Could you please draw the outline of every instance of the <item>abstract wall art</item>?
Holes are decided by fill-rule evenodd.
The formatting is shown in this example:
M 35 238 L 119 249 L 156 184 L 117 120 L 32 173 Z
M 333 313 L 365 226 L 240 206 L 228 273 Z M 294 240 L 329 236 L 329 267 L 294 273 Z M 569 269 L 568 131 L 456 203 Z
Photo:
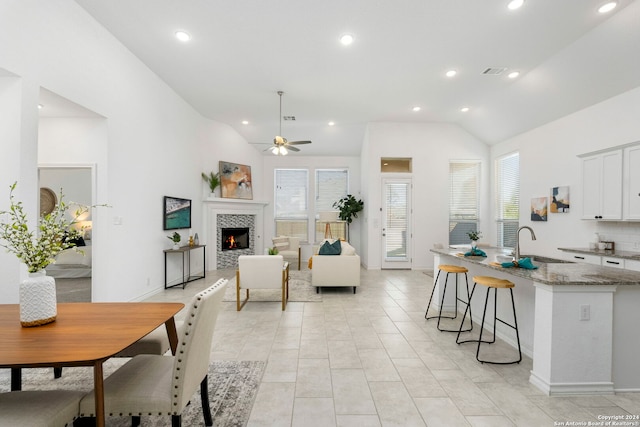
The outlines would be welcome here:
M 244 199 L 252 199 L 252 188 L 251 167 L 246 165 L 237 164 L 228 162 L 220 161 L 219 164 L 219 170 L 221 181 L 221 198 Z
M 547 221 L 547 197 L 540 197 L 536 198 L 531 198 L 531 221 Z
M 553 187 L 551 190 L 551 194 L 550 213 L 569 213 L 570 207 L 569 186 L 560 186 L 558 187 Z

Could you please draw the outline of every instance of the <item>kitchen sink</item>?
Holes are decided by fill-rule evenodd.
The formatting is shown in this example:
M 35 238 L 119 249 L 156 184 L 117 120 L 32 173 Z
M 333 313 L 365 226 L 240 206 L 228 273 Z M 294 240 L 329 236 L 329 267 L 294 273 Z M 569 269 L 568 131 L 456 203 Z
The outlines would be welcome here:
M 521 255 L 521 258 L 529 258 L 535 263 L 553 264 L 562 263 L 572 263 L 574 262 L 560 259 L 536 255 Z

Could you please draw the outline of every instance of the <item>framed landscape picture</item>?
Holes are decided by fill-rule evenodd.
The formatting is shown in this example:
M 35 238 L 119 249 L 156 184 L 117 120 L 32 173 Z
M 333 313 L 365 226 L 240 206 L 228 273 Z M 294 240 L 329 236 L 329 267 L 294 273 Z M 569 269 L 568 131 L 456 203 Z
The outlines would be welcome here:
M 191 228 L 191 200 L 176 197 L 164 196 L 163 205 L 163 230 L 171 230 Z
M 219 161 L 219 170 L 221 182 L 221 198 L 242 199 L 252 199 L 252 188 L 251 167 L 246 165 L 237 164 L 223 161 Z

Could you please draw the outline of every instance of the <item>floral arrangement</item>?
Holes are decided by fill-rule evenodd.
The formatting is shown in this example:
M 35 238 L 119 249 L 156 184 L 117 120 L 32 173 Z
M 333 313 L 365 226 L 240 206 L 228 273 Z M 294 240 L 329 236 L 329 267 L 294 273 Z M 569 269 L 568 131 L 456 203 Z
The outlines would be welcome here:
M 52 212 L 41 217 L 35 230 L 30 230 L 28 225 L 27 216 L 24 212 L 22 202 L 15 200 L 14 192 L 17 186 L 17 182 L 10 186 L 10 207 L 8 211 L 0 211 L 0 216 L 9 218 L 0 222 L 0 246 L 6 248 L 7 252 L 14 253 L 22 262 L 26 264 L 29 272 L 33 273 L 43 269 L 53 262 L 56 255 L 65 249 L 75 246 L 75 240 L 80 237 L 83 230 L 72 227 L 81 215 L 89 211 L 89 206 L 78 205 L 78 209 L 74 212 L 73 219 L 69 220 L 65 214 L 69 207 L 63 200 L 63 193 L 60 191 L 59 202 Z
M 472 231 L 467 232 L 468 237 L 473 241 L 475 241 L 479 240 L 482 236 L 482 233 L 483 232 L 474 230 Z

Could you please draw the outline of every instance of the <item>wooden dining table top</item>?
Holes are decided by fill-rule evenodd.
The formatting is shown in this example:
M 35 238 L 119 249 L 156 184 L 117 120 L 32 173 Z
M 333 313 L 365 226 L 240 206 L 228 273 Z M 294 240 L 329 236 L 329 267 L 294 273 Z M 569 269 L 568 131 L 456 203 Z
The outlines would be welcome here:
M 158 303 L 134 302 L 122 303 L 58 303 L 57 308 L 57 318 L 53 323 L 35 327 L 21 327 L 18 304 L 0 304 L 0 367 L 74 366 L 93 365 L 96 361 L 105 360 L 132 344 L 159 326 L 173 320 L 173 316 L 185 306 L 181 303 L 169 302 Z

